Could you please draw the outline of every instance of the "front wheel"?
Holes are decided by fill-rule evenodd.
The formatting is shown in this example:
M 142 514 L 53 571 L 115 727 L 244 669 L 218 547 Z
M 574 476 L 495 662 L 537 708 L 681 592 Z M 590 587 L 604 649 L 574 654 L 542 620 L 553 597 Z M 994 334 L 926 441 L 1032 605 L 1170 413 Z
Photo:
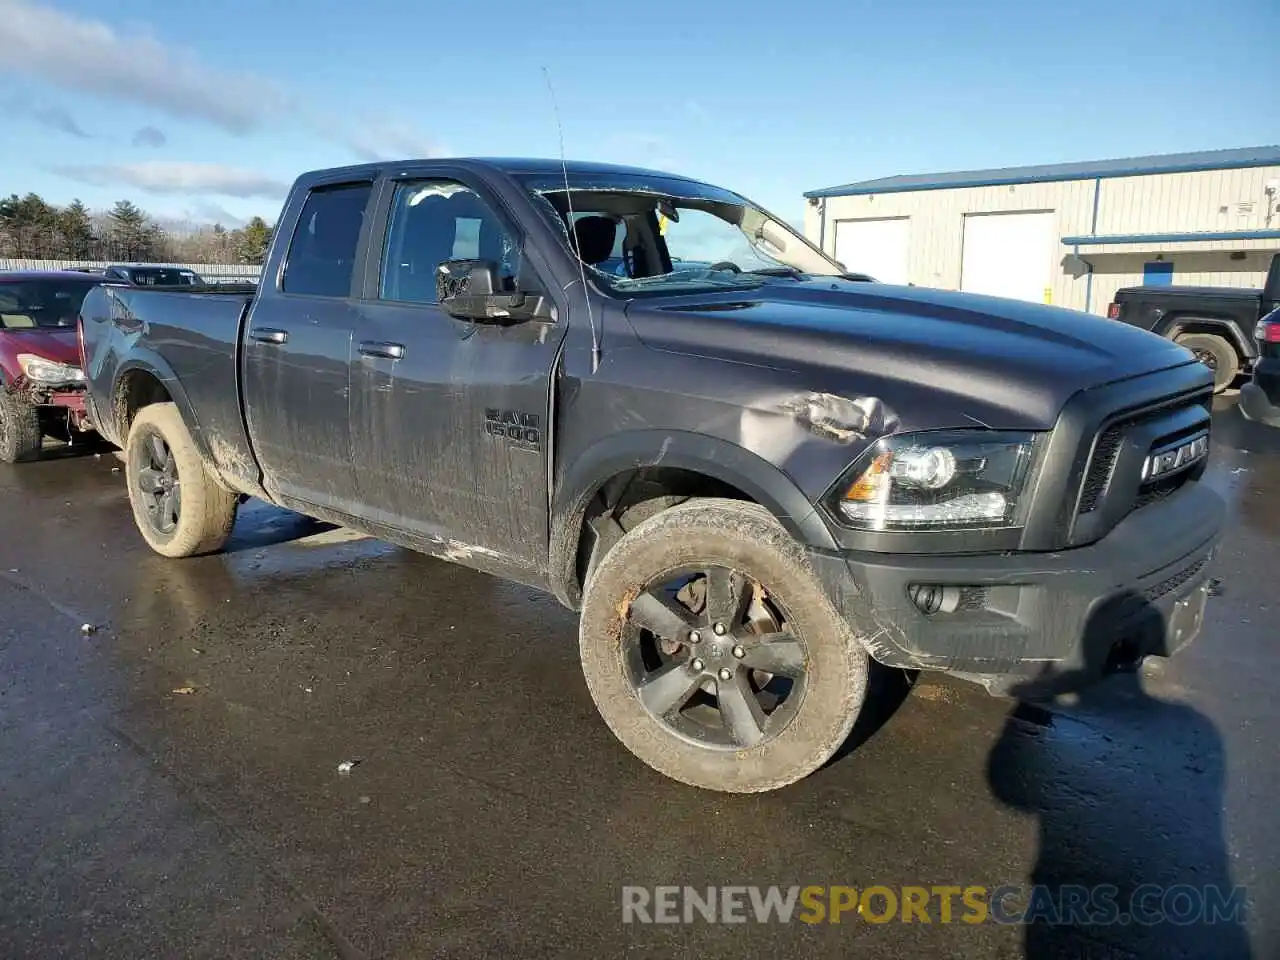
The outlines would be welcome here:
M 768 791 L 799 780 L 825 763 L 847 738 L 866 698 L 870 658 L 850 627 L 834 609 L 797 544 L 768 512 L 754 504 L 728 500 L 691 500 L 648 519 L 623 536 L 596 569 L 585 589 L 580 631 L 580 651 L 587 683 L 595 704 L 614 734 L 639 758 L 666 776 L 700 788 L 739 793 Z
M 12 394 L 0 384 L 0 462 L 13 463 L 35 459 L 42 449 L 42 437 L 38 408 L 20 396 Z
M 124 452 L 129 495 L 137 527 L 153 550 L 167 557 L 187 557 L 215 551 L 225 545 L 234 523 L 238 498 L 217 483 L 203 461 L 174 403 L 160 403 L 144 407 L 132 422 Z

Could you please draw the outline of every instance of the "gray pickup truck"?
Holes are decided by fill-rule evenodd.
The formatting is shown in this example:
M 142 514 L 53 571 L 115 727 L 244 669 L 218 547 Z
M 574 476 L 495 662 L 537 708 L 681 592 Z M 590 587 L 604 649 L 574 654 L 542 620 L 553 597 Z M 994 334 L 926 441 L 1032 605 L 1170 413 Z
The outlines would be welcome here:
M 292 188 L 254 295 L 101 286 L 84 302 L 81 333 L 91 416 L 103 434 L 124 447 L 129 494 L 140 533 L 162 555 L 180 557 L 218 550 L 228 538 L 239 501 L 252 496 L 549 592 L 580 615 L 580 656 L 590 694 L 618 739 L 659 772 L 698 787 L 738 792 L 771 790 L 810 774 L 837 751 L 867 703 L 873 660 L 893 669 L 946 671 L 1016 695 L 1065 689 L 1150 654 L 1168 655 L 1198 634 L 1225 504 L 1200 478 L 1208 456 L 1212 375 L 1185 349 L 1146 331 L 1063 309 L 857 279 L 768 212 L 729 190 L 669 174 L 612 166 L 536 161 L 431 160 L 365 165 L 307 173 Z

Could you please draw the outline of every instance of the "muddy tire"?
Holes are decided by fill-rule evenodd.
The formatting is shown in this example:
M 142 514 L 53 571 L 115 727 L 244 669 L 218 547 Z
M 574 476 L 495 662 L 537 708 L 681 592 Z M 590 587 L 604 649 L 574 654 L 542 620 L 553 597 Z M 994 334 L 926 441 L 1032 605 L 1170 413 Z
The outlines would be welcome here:
M 746 502 L 696 498 L 661 512 L 629 530 L 597 566 L 585 588 L 580 628 L 580 652 L 587 684 L 597 708 L 616 737 L 641 760 L 668 777 L 703 789 L 739 793 L 768 791 L 799 780 L 823 765 L 848 737 L 866 698 L 870 659 L 851 627 L 833 608 L 798 544 L 764 508 Z
M 1214 394 L 1221 393 L 1235 381 L 1240 369 L 1240 360 L 1233 345 L 1221 337 L 1212 334 L 1193 333 L 1178 336 L 1174 341 L 1192 351 L 1200 361 L 1210 368 L 1214 377 Z
M 216 551 L 226 543 L 234 524 L 238 497 L 221 487 L 207 469 L 174 403 L 159 403 L 144 407 L 132 422 L 125 448 L 125 471 L 131 504 L 138 529 L 154 551 L 166 557 L 188 557 Z
M 36 459 L 41 450 L 42 440 L 38 409 L 21 397 L 11 393 L 0 385 L 0 462 L 14 463 Z

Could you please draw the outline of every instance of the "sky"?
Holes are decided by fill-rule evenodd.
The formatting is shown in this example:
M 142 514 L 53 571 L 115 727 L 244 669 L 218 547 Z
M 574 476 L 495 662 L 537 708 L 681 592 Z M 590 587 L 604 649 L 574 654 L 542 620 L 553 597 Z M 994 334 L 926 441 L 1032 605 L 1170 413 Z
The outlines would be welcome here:
M 516 0 L 463 4 L 352 0 L 0 0 L 0 119 L 6 127 L 0 159 L 0 195 L 33 191 L 60 205 L 78 197 L 95 209 L 127 197 L 157 217 L 235 224 L 256 213 L 273 222 L 289 183 L 303 171 L 372 159 L 417 156 L 559 156 L 560 138 L 544 68 L 550 74 L 568 158 L 621 162 L 685 173 L 739 191 L 787 220 L 802 219 L 805 190 L 884 176 L 1280 143 L 1280 3 L 1275 0 L 1124 0 L 1035 3 L 1030 0 L 925 0 L 921 2 L 652 0 L 643 5 Z

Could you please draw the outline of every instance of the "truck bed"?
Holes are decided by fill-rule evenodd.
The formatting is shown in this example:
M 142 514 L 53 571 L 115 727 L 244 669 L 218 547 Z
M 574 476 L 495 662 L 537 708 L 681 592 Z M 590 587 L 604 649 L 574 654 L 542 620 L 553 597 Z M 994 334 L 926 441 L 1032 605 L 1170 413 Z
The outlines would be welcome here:
M 210 287 L 197 292 L 104 285 L 90 292 L 82 308 L 85 366 L 91 393 L 98 397 L 114 396 L 117 407 L 122 400 L 109 381 L 114 374 L 122 382 L 129 371 L 116 369 L 121 356 L 150 363 L 183 413 L 194 438 L 228 479 L 237 478 L 254 487 L 258 473 L 240 410 L 238 347 L 240 330 L 253 295 L 242 287 L 228 291 Z M 93 416 L 102 434 L 121 447 L 126 438 L 119 435 L 117 410 L 94 409 Z

